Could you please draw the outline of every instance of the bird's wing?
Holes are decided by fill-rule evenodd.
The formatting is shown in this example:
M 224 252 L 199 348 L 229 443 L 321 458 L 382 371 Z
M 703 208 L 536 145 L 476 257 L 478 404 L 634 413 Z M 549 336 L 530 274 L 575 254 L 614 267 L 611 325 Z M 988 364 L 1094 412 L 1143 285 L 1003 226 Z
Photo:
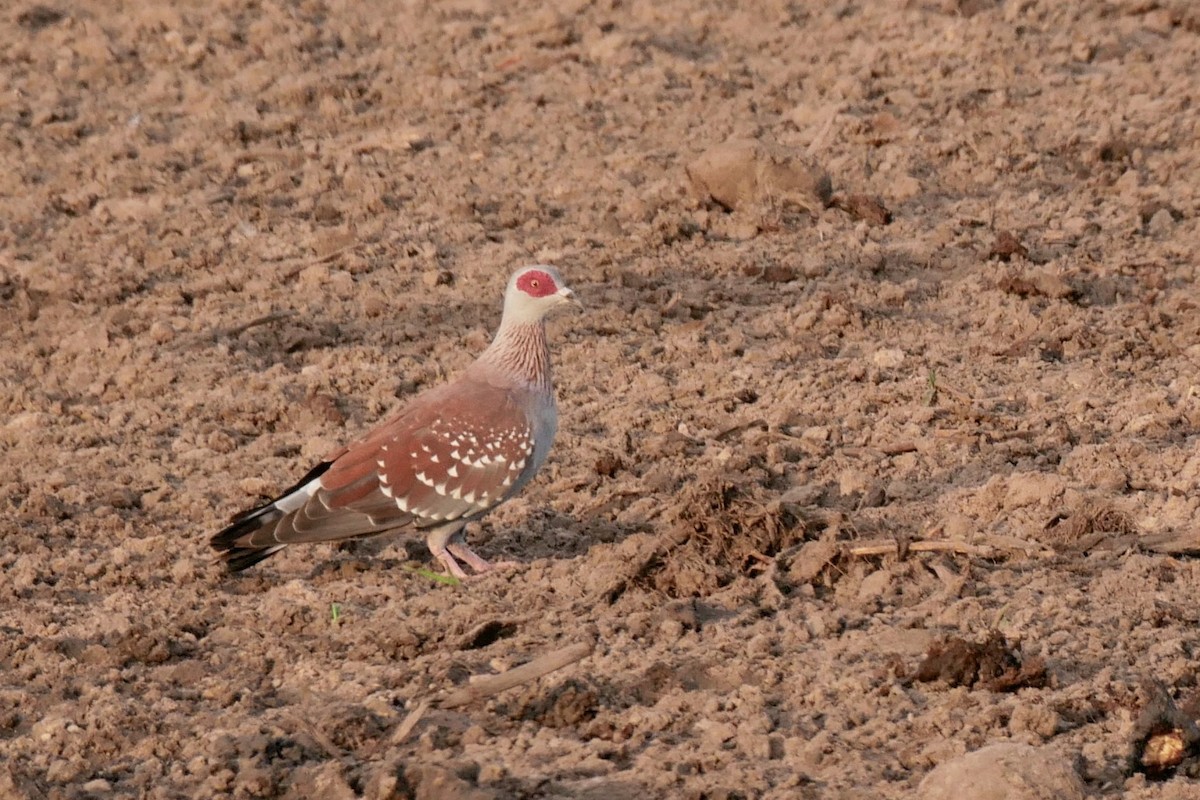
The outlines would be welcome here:
M 455 384 L 454 391 L 435 391 L 335 455 L 315 478 L 272 503 L 276 512 L 262 517 L 263 526 L 242 533 L 232 544 L 241 547 L 269 547 L 274 545 L 333 540 L 375 534 L 407 527 L 424 528 L 477 516 L 508 498 L 521 484 L 534 450 L 534 431 L 519 393 L 480 381 Z

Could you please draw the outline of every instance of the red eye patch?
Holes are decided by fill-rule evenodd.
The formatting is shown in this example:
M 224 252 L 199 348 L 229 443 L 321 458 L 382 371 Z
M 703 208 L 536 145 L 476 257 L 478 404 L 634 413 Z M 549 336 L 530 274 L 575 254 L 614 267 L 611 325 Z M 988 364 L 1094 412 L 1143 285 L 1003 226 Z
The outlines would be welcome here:
M 519 277 L 516 284 L 518 289 L 533 297 L 543 297 L 556 293 L 558 289 L 553 278 L 547 273 L 541 270 L 529 270 Z

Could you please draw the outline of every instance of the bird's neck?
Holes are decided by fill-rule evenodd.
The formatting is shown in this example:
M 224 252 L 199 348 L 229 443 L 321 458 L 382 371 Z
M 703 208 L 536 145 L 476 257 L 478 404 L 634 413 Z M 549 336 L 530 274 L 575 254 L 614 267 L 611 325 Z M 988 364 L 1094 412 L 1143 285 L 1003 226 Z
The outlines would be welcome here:
M 552 381 L 550 359 L 544 324 L 540 322 L 503 321 L 492 343 L 479 359 L 501 370 L 532 388 L 552 395 Z

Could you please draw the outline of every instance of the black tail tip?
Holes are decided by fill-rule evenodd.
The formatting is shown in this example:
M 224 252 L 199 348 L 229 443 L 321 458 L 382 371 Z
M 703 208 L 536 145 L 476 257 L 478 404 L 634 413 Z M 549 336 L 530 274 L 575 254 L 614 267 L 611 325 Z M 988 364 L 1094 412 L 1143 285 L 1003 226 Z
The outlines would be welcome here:
M 235 517 L 231 524 L 211 537 L 209 543 L 212 548 L 218 551 L 218 558 L 223 561 L 230 572 L 239 572 L 256 564 L 282 549 L 284 545 L 276 544 L 255 545 L 249 543 L 253 534 L 261 528 L 278 519 L 282 514 L 269 505 L 247 511 Z
M 229 573 L 239 573 L 257 564 L 282 549 L 282 545 L 266 547 L 230 547 L 220 552 L 218 558 L 221 560 Z

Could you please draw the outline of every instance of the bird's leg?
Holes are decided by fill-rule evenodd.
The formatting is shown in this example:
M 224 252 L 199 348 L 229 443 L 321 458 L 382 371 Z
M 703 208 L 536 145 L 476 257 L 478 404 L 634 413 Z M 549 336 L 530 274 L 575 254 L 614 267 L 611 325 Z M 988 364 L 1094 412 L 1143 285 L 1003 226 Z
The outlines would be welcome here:
M 518 566 L 517 562 L 510 561 L 490 562 L 478 555 L 469 548 L 465 539 L 464 528 L 452 534 L 446 546 L 452 554 L 468 564 L 478 575 L 499 568 L 506 568 Z
M 432 529 L 427 536 L 427 545 L 432 555 L 445 566 L 454 577 L 465 580 L 468 576 L 451 553 L 450 549 L 458 550 L 458 544 L 447 546 L 451 539 L 457 535 L 461 538 L 461 531 L 465 523 L 459 522 L 455 522 Z M 463 559 L 474 568 L 476 567 L 468 557 Z M 484 561 L 468 550 L 471 556 L 480 561 Z M 455 553 L 461 557 L 462 553 Z
M 493 569 L 495 565 L 485 559 L 472 551 L 464 542 L 449 542 L 447 546 L 448 551 L 462 561 L 466 563 L 477 573 L 483 573 Z
M 490 562 L 474 552 L 467 546 L 463 532 L 465 524 L 460 522 L 454 522 L 431 530 L 427 537 L 427 544 L 433 556 L 443 564 L 451 574 L 460 579 L 469 577 L 457 560 L 464 562 L 478 575 L 500 567 L 516 566 L 515 562 Z

